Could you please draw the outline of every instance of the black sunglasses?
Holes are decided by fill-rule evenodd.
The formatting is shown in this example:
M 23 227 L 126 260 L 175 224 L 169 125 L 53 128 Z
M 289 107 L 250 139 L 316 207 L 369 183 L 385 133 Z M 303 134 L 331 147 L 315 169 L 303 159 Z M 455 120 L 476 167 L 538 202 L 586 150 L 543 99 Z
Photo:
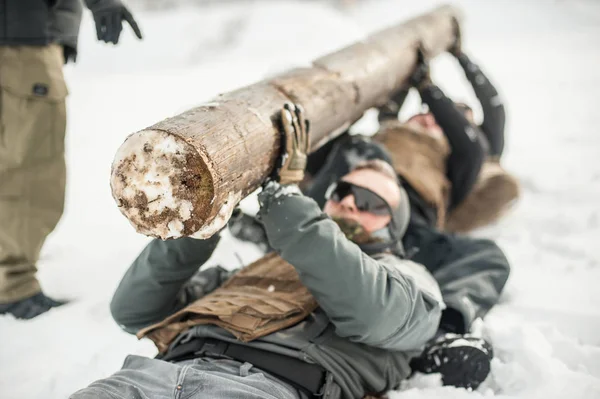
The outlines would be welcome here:
M 325 196 L 326 199 L 336 202 L 340 202 L 349 195 L 353 195 L 357 209 L 364 212 L 368 212 L 379 215 L 391 215 L 391 208 L 387 202 L 380 196 L 374 192 L 364 187 L 358 186 L 346 181 L 339 181 L 329 186 Z

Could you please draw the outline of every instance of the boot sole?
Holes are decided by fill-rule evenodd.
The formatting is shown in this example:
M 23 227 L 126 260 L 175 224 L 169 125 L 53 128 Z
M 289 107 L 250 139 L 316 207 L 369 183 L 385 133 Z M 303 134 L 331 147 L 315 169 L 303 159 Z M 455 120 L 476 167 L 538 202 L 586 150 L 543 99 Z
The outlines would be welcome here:
M 457 347 L 441 348 L 434 354 L 428 355 L 418 367 L 419 370 L 423 370 L 428 373 L 439 373 L 441 374 L 444 385 L 475 389 L 488 377 L 490 370 L 490 361 L 487 354 L 476 348 L 463 346 L 464 347 Z

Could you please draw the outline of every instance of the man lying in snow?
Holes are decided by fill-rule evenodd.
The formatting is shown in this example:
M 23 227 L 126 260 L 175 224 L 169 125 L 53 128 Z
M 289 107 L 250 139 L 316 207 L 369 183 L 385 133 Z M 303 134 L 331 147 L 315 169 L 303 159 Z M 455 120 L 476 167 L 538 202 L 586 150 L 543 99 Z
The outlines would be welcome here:
M 380 130 L 374 140 L 384 145 L 391 155 L 391 161 L 411 199 L 411 205 L 426 222 L 443 230 L 455 232 L 466 232 L 489 224 L 495 221 L 512 205 L 519 195 L 518 181 L 499 165 L 504 148 L 505 109 L 496 89 L 482 71 L 461 49 L 460 32 L 457 25 L 456 32 L 457 41 L 449 50 L 457 58 L 481 105 L 484 117 L 481 125 L 475 125 L 472 109 L 464 103 L 454 103 L 431 81 L 428 64 L 424 60 L 422 52 L 418 52 L 418 65 L 410 79 L 411 86 L 417 88 L 424 104 L 428 107 L 430 111 L 415 115 L 402 124 L 398 119 L 398 115 L 411 87 L 401 90 L 379 109 Z M 310 191 L 316 196 L 322 196 L 329 184 L 348 169 L 334 170 L 337 165 L 329 166 L 330 179 L 314 179 L 315 175 L 321 170 L 333 148 L 348 138 L 347 132 L 310 155 L 306 174 L 317 188 Z
M 496 89 L 477 65 L 462 51 L 459 30 L 456 24 L 457 41 L 449 50 L 457 58 L 481 105 L 484 117 L 480 126 L 475 124 L 472 109 L 464 103 L 454 103 L 435 85 L 431 82 L 428 65 L 424 62 L 422 52 L 418 53 L 419 63 L 410 81 L 418 90 L 423 102 L 428 106 L 429 112 L 418 114 L 401 124 L 397 116 L 410 88 L 404 89 L 394 95 L 386 105 L 380 108 L 379 119 L 382 126 L 376 140 L 382 143 L 391 153 L 396 171 L 417 192 L 412 205 L 419 208 L 423 217 L 439 228 L 455 232 L 466 232 L 492 223 L 505 213 L 519 196 L 518 181 L 499 165 L 504 148 L 505 109 Z M 423 168 L 431 172 L 423 177 Z
M 337 188 L 336 182 L 359 164 L 369 160 L 384 160 L 394 165 L 410 203 L 410 222 L 405 233 L 399 235 L 410 259 L 425 266 L 439 284 L 446 305 L 435 339 L 431 340 L 422 355 L 412 361 L 413 369 L 424 372 L 440 372 L 445 384 L 475 389 L 488 375 L 493 354 L 490 345 L 481 339 L 468 334 L 475 319 L 483 317 L 497 302 L 509 275 L 509 265 L 501 250 L 491 241 L 454 235 L 443 231 L 446 214 L 466 201 L 476 182 L 488 147 L 487 140 L 443 92 L 431 83 L 427 65 L 421 62 L 411 79 L 413 85 L 419 88 L 423 99 L 430 107 L 432 113 L 417 115 L 404 124 L 397 122 L 400 101 L 387 107 L 388 116 L 383 118 L 382 132 L 375 136 L 375 140 L 390 146 L 391 157 L 380 144 L 363 137 L 345 134 L 309 156 L 307 169 L 314 177 L 305 190 L 328 213 L 327 203 L 331 203 L 331 186 Z M 230 223 L 231 231 L 239 238 L 261 244 L 267 241 L 261 226 L 250 217 L 244 216 Z M 504 111 L 500 110 L 486 120 L 494 120 L 495 132 L 503 136 Z M 494 145 L 487 154 L 500 155 L 501 149 Z M 352 229 L 346 224 L 341 226 L 348 236 Z M 493 139 L 495 143 L 503 142 L 502 137 Z M 495 89 L 488 89 L 486 93 L 496 93 Z M 395 98 L 405 98 L 405 92 Z M 356 241 L 359 233 L 351 238 Z M 476 79 L 481 83 L 488 80 Z
M 111 306 L 114 318 L 126 331 L 151 338 L 160 350 L 159 360 L 130 355 L 120 371 L 75 393 L 71 398 L 158 397 L 174 395 L 189 398 L 307 398 L 314 396 L 329 398 L 360 398 L 368 394 L 380 394 L 396 387 L 411 374 L 410 359 L 419 354 L 438 329 L 443 304 L 437 283 L 423 266 L 402 257 L 403 248 L 400 240 L 409 222 L 408 198 L 389 166 L 380 161 L 360 164 L 332 187 L 323 213 L 315 201 L 301 194 L 295 183 L 302 179 L 308 145 L 308 125 L 298 107 L 286 105 L 281 113 L 285 142 L 281 165 L 259 196 L 259 217 L 273 252 L 231 276 L 223 268 L 198 269 L 209 259 L 219 240 L 219 234 L 205 241 L 186 238 L 168 241 L 153 240 L 132 264 L 116 291 Z

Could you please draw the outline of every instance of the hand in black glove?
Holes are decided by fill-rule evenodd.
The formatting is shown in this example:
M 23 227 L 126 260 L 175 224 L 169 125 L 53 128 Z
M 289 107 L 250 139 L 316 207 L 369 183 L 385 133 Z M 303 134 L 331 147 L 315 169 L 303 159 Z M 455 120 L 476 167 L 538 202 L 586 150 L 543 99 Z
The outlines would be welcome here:
M 256 218 L 246 214 L 239 208 L 236 208 L 233 213 L 232 216 L 228 222 L 228 226 L 230 231 L 233 236 L 240 240 L 253 243 L 260 247 L 265 251 L 270 248 L 264 227 Z
M 64 64 L 67 64 L 69 61 L 76 62 L 77 54 L 77 53 L 76 49 L 70 46 L 66 45 L 64 47 L 63 45 L 63 50 Z
M 452 19 L 454 38 L 455 38 L 453 44 L 449 47 L 448 52 L 458 58 L 462 53 L 462 38 L 460 26 L 458 21 L 454 16 Z
M 122 21 L 125 20 L 131 27 L 138 38 L 142 40 L 142 34 L 137 24 L 129 10 L 124 6 L 120 0 L 87 0 L 88 6 L 92 12 L 96 27 L 98 40 L 110 43 L 117 44 L 122 30 Z
M 413 87 L 419 89 L 431 83 L 430 72 L 429 64 L 425 58 L 422 48 L 418 48 L 417 53 L 417 60 L 415 68 L 408 80 L 409 84 Z

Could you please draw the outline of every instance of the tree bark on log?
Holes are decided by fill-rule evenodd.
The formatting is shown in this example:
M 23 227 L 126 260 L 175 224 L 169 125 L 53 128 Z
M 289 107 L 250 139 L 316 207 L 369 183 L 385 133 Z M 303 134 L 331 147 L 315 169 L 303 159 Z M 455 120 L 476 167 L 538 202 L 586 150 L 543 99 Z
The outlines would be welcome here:
M 455 7 L 444 6 L 399 25 L 378 32 L 357 43 L 315 60 L 310 68 L 300 68 L 217 97 L 211 102 L 165 120 L 129 136 L 118 150 L 112 166 L 111 185 L 113 196 L 120 209 L 137 231 L 143 234 L 164 239 L 186 236 L 205 238 L 212 236 L 226 224 L 238 202 L 259 187 L 271 171 L 279 153 L 279 112 L 284 102 L 289 101 L 302 105 L 311 124 L 311 141 L 313 150 L 345 130 L 368 109 L 384 103 L 390 95 L 402 88 L 416 63 L 416 49 L 422 44 L 429 59 L 448 49 L 454 40 L 452 18 L 460 19 L 459 11 Z

